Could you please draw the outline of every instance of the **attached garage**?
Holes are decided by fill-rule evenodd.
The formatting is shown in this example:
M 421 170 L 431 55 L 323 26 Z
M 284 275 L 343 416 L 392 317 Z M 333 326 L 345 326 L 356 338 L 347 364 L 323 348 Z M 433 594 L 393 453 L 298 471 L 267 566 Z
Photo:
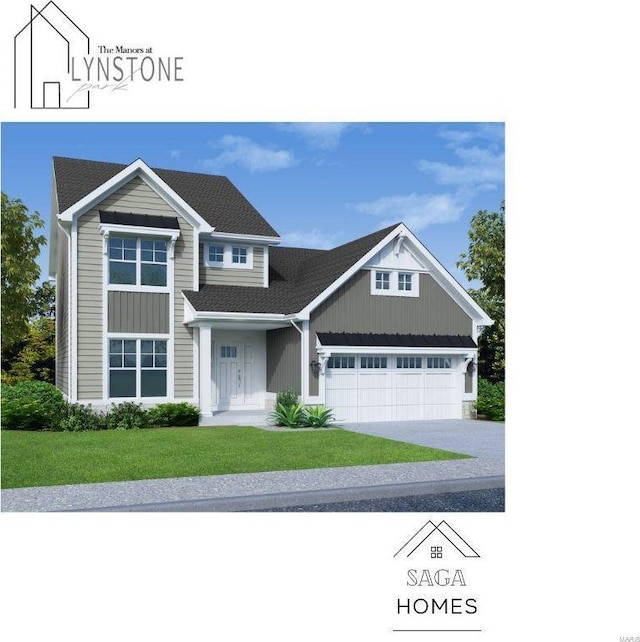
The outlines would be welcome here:
M 463 404 L 468 387 L 469 365 L 475 359 L 477 348 L 471 337 L 427 335 L 384 335 L 337 333 L 318 333 L 318 353 L 322 355 L 325 405 L 334 410 L 337 420 L 347 422 L 420 420 L 458 418 L 463 417 Z

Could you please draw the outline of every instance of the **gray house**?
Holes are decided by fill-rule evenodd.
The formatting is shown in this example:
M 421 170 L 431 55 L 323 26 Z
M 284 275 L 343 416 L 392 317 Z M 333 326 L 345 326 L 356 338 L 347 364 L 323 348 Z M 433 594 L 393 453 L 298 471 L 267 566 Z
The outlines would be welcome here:
M 149 405 L 167 401 L 188 401 L 199 406 L 204 417 L 222 409 L 263 409 L 273 407 L 277 392 L 292 387 L 306 404 L 326 404 L 344 421 L 456 418 L 470 415 L 476 396 L 477 339 L 479 328 L 493 322 L 402 222 L 330 250 L 279 247 L 280 236 L 226 177 L 149 168 L 141 159 L 127 165 L 54 157 L 50 273 L 57 281 L 57 385 L 69 400 L 102 407 L 129 399 Z

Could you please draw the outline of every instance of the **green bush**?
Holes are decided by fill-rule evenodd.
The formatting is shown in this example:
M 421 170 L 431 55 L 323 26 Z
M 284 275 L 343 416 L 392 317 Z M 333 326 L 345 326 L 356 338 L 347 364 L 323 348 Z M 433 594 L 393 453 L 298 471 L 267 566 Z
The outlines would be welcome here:
M 37 381 L 24 381 L 14 385 L 2 384 L 2 428 L 12 430 L 59 430 L 58 424 L 64 416 L 65 402 L 62 393 L 54 386 L 48 383 Z
M 278 404 L 276 410 L 270 413 L 269 417 L 276 425 L 294 428 L 302 425 L 304 414 L 304 406 L 301 402 L 295 405 L 285 406 L 281 404 Z
M 150 425 L 159 427 L 180 426 L 198 426 L 200 417 L 200 410 L 195 406 L 185 402 L 179 403 L 166 403 L 160 404 L 152 408 L 148 412 L 148 417 Z
M 335 418 L 332 410 L 326 408 L 322 405 L 318 405 L 316 406 L 310 406 L 305 409 L 305 412 L 302 418 L 302 423 L 304 426 L 317 428 L 320 427 L 325 427 L 331 424 Z
M 60 421 L 59 430 L 72 432 L 87 431 L 107 430 L 107 418 L 105 414 L 94 412 L 91 407 L 80 404 L 67 404 L 64 418 Z
M 287 407 L 296 406 L 298 405 L 298 396 L 296 392 L 291 388 L 287 388 L 286 390 L 282 391 L 277 394 L 276 404 L 276 408 L 279 406 Z
M 505 386 L 504 382 L 491 383 L 484 379 L 478 378 L 478 398 L 476 406 L 477 413 L 485 416 L 494 421 L 505 421 Z
M 108 412 L 106 418 L 108 429 L 117 430 L 127 430 L 147 428 L 149 424 L 148 412 L 142 408 L 142 404 L 137 404 L 133 402 L 123 402 L 113 406 Z

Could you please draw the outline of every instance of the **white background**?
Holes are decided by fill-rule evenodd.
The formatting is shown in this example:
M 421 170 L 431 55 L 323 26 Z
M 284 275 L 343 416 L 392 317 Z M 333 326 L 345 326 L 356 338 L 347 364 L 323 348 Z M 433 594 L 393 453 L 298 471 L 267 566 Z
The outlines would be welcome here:
M 203 120 L 507 121 L 508 291 L 507 513 L 446 516 L 483 556 L 482 639 L 496 641 L 559 639 L 605 642 L 640 633 L 638 609 L 638 368 L 637 261 L 638 253 L 638 36 L 630 2 L 323 2 L 124 2 L 94 3 L 66 0 L 61 5 L 98 43 L 152 46 L 162 55 L 184 55 L 186 80 L 179 89 L 132 89 L 128 100 L 106 101 L 86 113 L 14 111 L 11 97 L 13 36 L 29 17 L 29 3 L 18 1 L 1 5 L 2 120 Z M 12 642 L 50 639 L 81 640 L 387 640 L 403 634 L 390 633 L 398 587 L 391 555 L 431 514 L 61 515 L 1 514 L 3 630 Z

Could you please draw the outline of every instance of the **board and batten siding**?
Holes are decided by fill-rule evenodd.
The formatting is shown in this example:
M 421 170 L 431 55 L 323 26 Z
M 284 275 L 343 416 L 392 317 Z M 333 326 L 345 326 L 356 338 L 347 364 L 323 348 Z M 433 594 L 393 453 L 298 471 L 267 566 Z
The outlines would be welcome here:
M 168 334 L 170 322 L 170 295 L 167 293 L 108 291 L 108 331 L 122 333 L 128 332 L 135 333 L 145 333 Z
M 261 246 L 253 246 L 253 265 L 252 269 L 240 269 L 216 267 L 206 267 L 204 264 L 204 244 L 199 245 L 200 286 L 207 285 L 226 285 L 245 286 L 264 287 L 264 248 Z
M 58 226 L 57 235 L 58 242 L 57 253 L 56 278 L 56 364 L 55 377 L 56 385 L 65 395 L 69 395 L 69 304 L 70 306 L 68 277 L 69 259 L 69 238 L 62 228 Z
M 277 329 L 267 331 L 267 392 L 277 393 L 291 387 L 299 395 L 300 393 L 300 378 L 301 342 L 300 333 L 293 327 Z
M 124 302 L 127 307 L 124 312 L 109 308 L 107 320 L 102 319 L 103 241 L 99 228 L 99 210 L 177 217 L 180 225 L 180 234 L 174 247 L 174 397 L 193 399 L 193 354 L 192 331 L 183 325 L 184 312 L 182 289 L 193 289 L 193 230 L 190 224 L 178 214 L 146 183 L 141 178 L 136 177 L 78 219 L 78 399 L 103 399 L 102 380 L 103 357 L 102 352 L 102 340 L 103 324 L 115 332 L 163 332 L 163 319 L 158 319 L 152 330 L 142 329 L 152 322 L 148 314 L 159 301 L 153 301 L 153 297 L 169 296 L 158 293 L 143 293 L 148 296 L 139 298 L 141 309 L 137 311 L 131 308 L 135 300 L 124 295 L 141 293 L 109 292 L 108 303 Z M 168 315 L 163 313 L 168 329 Z
M 420 274 L 419 297 L 404 297 L 371 295 L 371 272 L 362 269 L 311 313 L 309 340 L 310 360 L 317 360 L 316 332 L 390 333 L 423 334 L 472 335 L 472 320 L 441 286 L 428 274 Z M 318 376 L 310 371 L 309 394 L 313 396 L 318 394 Z
M 79 400 L 97 400 L 103 398 L 103 322 L 102 315 L 103 304 L 102 300 L 103 282 L 103 241 L 99 227 L 99 215 L 97 210 L 91 210 L 78 219 L 77 234 L 77 387 Z

